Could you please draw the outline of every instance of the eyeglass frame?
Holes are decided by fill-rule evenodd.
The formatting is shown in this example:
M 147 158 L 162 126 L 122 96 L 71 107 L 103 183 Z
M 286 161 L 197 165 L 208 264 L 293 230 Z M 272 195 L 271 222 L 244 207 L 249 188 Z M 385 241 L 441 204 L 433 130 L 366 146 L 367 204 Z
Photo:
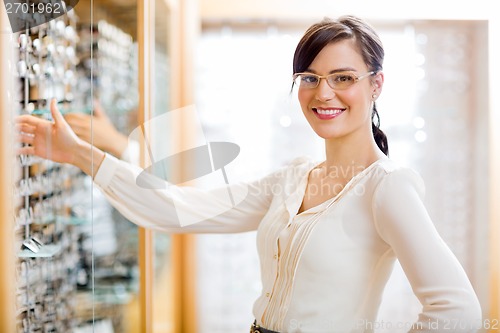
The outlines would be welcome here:
M 321 81 L 321 79 L 325 79 L 328 85 L 331 89 L 338 90 L 345 90 L 349 88 L 358 82 L 367 77 L 374 75 L 378 73 L 378 71 L 370 71 L 366 73 L 359 76 L 353 71 L 341 71 L 333 73 L 324 76 L 309 72 L 302 72 L 293 74 L 293 83 L 294 85 L 295 84 L 295 80 L 301 75 L 309 75 L 319 78 L 315 87 L 305 88 L 308 89 L 316 89 L 319 85 Z M 333 75 L 337 75 L 340 73 L 352 73 L 355 79 L 355 81 L 350 85 L 348 87 L 339 89 L 339 88 L 332 87 L 327 78 Z M 298 85 L 300 89 L 300 84 L 298 84 Z

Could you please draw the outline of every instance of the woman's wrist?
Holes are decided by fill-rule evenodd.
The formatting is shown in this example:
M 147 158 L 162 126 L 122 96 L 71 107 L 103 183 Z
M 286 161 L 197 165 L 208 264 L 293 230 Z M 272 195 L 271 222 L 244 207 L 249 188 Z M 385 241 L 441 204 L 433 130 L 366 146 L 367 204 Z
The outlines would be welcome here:
M 74 153 L 73 158 L 72 164 L 79 168 L 85 173 L 93 178 L 97 172 L 101 164 L 105 157 L 105 153 L 101 150 L 96 147 L 91 145 L 83 140 L 79 140 L 78 146 Z

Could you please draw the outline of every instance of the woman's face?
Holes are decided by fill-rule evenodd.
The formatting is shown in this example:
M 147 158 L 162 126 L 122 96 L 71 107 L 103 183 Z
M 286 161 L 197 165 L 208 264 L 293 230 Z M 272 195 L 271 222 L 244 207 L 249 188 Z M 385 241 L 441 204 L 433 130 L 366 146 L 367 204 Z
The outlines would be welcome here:
M 344 90 L 335 90 L 330 87 L 325 79 L 321 79 L 319 85 L 315 88 L 303 88 L 299 87 L 298 96 L 304 115 L 315 132 L 324 139 L 334 139 L 356 134 L 372 135 L 371 131 L 371 117 L 373 100 L 372 95 L 378 96 L 381 91 L 383 80 L 383 74 L 379 73 L 375 75 L 366 77 Z M 345 70 L 355 72 L 357 76 L 365 75 L 369 70 L 360 55 L 353 40 L 345 40 L 329 44 L 322 49 L 306 71 L 324 76 L 340 70 Z

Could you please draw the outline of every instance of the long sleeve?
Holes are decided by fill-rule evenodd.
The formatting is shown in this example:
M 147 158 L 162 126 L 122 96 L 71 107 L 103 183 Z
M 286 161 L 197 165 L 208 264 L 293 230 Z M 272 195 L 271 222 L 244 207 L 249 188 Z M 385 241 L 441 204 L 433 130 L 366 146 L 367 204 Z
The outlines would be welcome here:
M 423 181 L 415 172 L 409 169 L 402 168 L 389 173 L 383 177 L 376 189 L 373 200 L 373 209 L 376 227 L 382 239 L 391 246 L 409 280 L 413 290 L 423 307 L 417 321 L 410 332 L 476 332 L 481 322 L 481 309 L 476 295 L 465 272 L 457 259 L 439 235 L 429 216 L 421 198 L 424 191 Z
M 157 178 L 155 181 L 160 181 L 164 188 L 159 189 L 145 188 L 138 185 L 137 180 L 143 169 L 119 160 L 107 154 L 94 178 L 95 184 L 100 188 L 113 206 L 132 222 L 141 226 L 167 232 L 180 233 L 192 232 L 209 233 L 226 233 L 256 230 L 260 221 L 269 208 L 272 197 L 271 186 L 279 176 L 275 173 L 253 182 L 247 183 L 238 183 L 210 190 L 203 190 L 191 187 L 184 187 L 172 185 Z
M 120 159 L 129 163 L 139 166 L 140 164 L 140 145 L 138 141 L 129 138 L 128 143 L 128 144 L 120 157 Z

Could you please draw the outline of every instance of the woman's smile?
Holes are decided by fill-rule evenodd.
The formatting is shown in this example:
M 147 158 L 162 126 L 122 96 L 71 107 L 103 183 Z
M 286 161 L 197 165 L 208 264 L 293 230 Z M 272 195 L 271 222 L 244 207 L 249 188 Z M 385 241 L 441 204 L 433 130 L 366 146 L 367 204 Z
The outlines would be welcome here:
M 335 118 L 341 115 L 346 109 L 347 108 L 323 108 L 317 107 L 319 108 L 312 108 L 313 113 L 320 119 L 323 120 L 330 120 Z

